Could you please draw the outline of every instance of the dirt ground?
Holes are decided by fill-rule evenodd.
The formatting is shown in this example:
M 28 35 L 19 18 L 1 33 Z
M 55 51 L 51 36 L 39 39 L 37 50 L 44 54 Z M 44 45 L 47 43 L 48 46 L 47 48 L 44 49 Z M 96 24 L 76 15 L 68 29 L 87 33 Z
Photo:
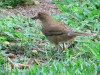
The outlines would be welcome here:
M 3 15 L 8 16 L 10 16 L 10 13 L 13 13 L 17 15 L 20 14 L 20 13 L 17 12 L 20 11 L 21 13 L 23 15 L 28 17 L 31 18 L 39 12 L 44 11 L 50 11 L 52 13 L 56 14 L 60 12 L 61 11 L 57 9 L 54 3 L 50 3 L 50 0 L 36 0 L 40 3 L 37 5 L 32 5 L 20 6 L 22 5 L 15 7 L 17 8 L 10 9 L 6 8 L 0 8 L 0 14 L 4 14 L 2 13 L 2 9 L 4 9 L 5 11 L 9 11 Z
M 37 5 L 28 5 L 22 6 L 24 5 L 19 5 L 16 7 L 12 9 L 4 8 L 0 8 L 0 14 L 3 14 L 1 15 L 0 16 L 0 18 L 3 18 L 2 15 L 6 16 L 10 16 L 11 12 L 12 13 L 16 15 L 22 15 L 26 16 L 30 18 L 35 17 L 33 16 L 37 15 L 38 12 L 44 11 L 48 11 L 52 13 L 57 14 L 61 11 L 57 9 L 55 4 L 54 3 L 50 3 L 50 0 L 36 0 L 40 3 Z M 16 49 L 15 47 L 15 52 L 13 49 L 12 52 L 10 48 L 7 49 L 9 49 L 7 53 L 6 51 L 7 54 L 7 58 L 9 56 L 13 56 L 13 57 L 17 56 L 18 58 L 18 59 L 22 57 L 23 55 L 20 53 L 16 54 L 17 47 Z M 19 63 L 15 63 L 9 58 L 10 59 L 6 59 L 9 61 L 14 63 L 10 63 L 13 65 L 14 65 L 18 64 L 19 66 L 20 67 L 16 66 L 19 68 L 20 68 L 24 67 L 28 65 L 29 68 L 30 63 L 32 65 L 33 64 L 32 59 L 29 59 L 27 63 L 26 61 L 26 63 L 24 66 L 20 66 L 24 64 Z M 34 62 L 35 60 L 37 64 L 37 60 L 39 62 L 43 60 L 40 56 L 39 58 L 38 56 L 33 54 L 34 55 L 31 55 L 33 59 L 34 57 Z M 40 51 L 36 48 L 34 46 L 32 50 L 36 50 L 39 51 L 40 54 L 42 52 Z M 26 56 L 28 57 L 29 55 L 27 52 Z M 9 52 L 12 53 L 14 54 L 8 54 Z M 8 12 L 3 12 L 3 10 L 6 11 Z M 20 12 L 22 13 L 19 13 Z

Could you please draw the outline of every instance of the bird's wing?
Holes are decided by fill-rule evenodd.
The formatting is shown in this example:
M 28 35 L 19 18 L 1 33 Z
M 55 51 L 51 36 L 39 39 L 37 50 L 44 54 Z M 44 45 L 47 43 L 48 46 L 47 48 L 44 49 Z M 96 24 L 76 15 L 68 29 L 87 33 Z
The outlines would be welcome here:
M 42 31 L 44 35 L 49 36 L 55 36 L 59 35 L 70 36 L 80 36 L 93 35 L 89 33 L 82 33 L 73 31 L 72 28 L 66 25 L 50 25 L 52 26 L 42 28 Z
M 61 35 L 65 34 L 66 32 L 66 35 L 68 31 L 68 33 L 72 31 L 72 30 L 68 25 L 67 27 L 62 25 L 50 25 L 52 26 L 42 28 L 42 31 L 44 35 L 48 36 Z

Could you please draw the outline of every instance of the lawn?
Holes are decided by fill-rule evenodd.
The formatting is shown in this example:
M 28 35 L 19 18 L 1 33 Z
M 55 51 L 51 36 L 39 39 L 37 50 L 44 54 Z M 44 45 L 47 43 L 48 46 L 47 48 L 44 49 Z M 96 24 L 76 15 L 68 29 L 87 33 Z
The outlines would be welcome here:
M 0 14 L 3 18 L 0 18 L 0 75 L 99 75 L 100 73 L 100 1 L 98 0 L 52 0 L 49 2 L 57 4 L 56 5 L 56 8 L 59 8 L 57 9 L 62 11 L 56 15 L 53 13 L 49 12 L 53 18 L 59 22 L 63 23 L 69 26 L 75 31 L 80 32 L 84 32 L 91 33 L 94 35 L 84 37 L 80 36 L 78 36 L 74 39 L 73 44 L 67 43 L 66 44 L 71 47 L 66 48 L 60 55 L 59 50 L 53 57 L 53 59 L 51 56 L 54 50 L 56 50 L 54 45 L 48 41 L 41 31 L 41 21 L 35 22 L 36 21 L 32 19 L 23 15 L 16 15 L 11 13 L 10 12 L 11 16 L 6 16 L 2 14 Z M 20 63 L 23 62 L 24 64 L 30 60 L 31 57 L 32 61 L 32 64 L 31 63 L 27 65 L 31 65 L 30 67 L 25 67 L 20 69 L 16 64 L 13 67 L 11 64 L 11 60 L 10 62 L 7 58 L 7 54 L 15 54 L 15 57 L 11 59 L 12 61 L 16 63 Z M 8 12 L 2 9 L 2 13 L 6 13 Z

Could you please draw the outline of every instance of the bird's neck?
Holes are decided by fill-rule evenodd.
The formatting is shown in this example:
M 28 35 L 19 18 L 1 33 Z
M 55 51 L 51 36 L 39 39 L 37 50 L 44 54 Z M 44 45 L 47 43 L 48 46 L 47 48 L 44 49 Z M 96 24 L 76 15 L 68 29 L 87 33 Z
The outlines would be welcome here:
M 48 19 L 43 19 L 42 22 L 43 26 L 48 27 L 55 24 L 56 21 L 52 18 L 46 18 Z

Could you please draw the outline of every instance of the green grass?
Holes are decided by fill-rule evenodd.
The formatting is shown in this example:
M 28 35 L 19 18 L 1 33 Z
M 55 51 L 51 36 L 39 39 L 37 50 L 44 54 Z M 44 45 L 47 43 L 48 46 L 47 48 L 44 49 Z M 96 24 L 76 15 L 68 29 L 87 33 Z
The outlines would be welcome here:
M 13 14 L 9 17 L 2 15 L 3 18 L 0 18 L 0 58 L 1 56 L 0 63 L 0 74 L 3 75 L 99 75 L 100 73 L 100 29 L 100 5 L 100 1 L 98 0 L 80 0 L 82 1 L 76 0 L 59 0 L 61 1 L 56 0 L 54 1 L 50 1 L 56 4 L 58 9 L 62 10 L 63 11 L 56 15 L 55 16 L 52 12 L 51 14 L 55 20 L 62 21 L 67 25 L 68 25 L 78 32 L 86 32 L 96 34 L 98 34 L 98 36 L 95 35 L 83 37 L 79 36 L 75 38 L 73 43 L 75 44 L 75 47 L 70 48 L 65 50 L 62 54 L 58 54 L 60 53 L 58 51 L 52 60 L 50 56 L 47 55 L 52 53 L 55 49 L 53 44 L 50 43 L 42 33 L 41 31 L 41 27 L 40 23 L 35 23 L 35 21 L 28 18 L 22 15 L 17 15 Z M 17 62 L 26 61 L 30 59 L 26 57 L 28 57 L 35 58 L 31 56 L 35 53 L 31 51 L 34 50 L 33 47 L 37 48 L 42 52 L 47 54 L 45 55 L 44 55 L 41 53 L 37 53 L 38 57 L 38 58 L 42 58 L 42 61 L 40 62 L 40 66 L 35 63 L 29 68 L 19 69 L 15 67 L 13 69 L 7 62 L 5 57 L 7 53 L 14 53 L 18 54 L 19 53 L 22 55 L 20 60 L 16 58 L 12 60 L 15 62 Z M 10 43 L 11 44 L 3 43 L 6 41 Z M 2 11 L 4 13 L 8 11 Z
M 0 7 L 7 8 L 11 9 L 17 7 L 21 5 L 23 6 L 30 5 L 37 5 L 38 3 L 38 1 L 30 0 L 0 0 Z
M 0 0 L 0 7 L 6 8 L 4 7 L 6 7 L 11 9 L 12 8 L 18 5 L 23 1 L 21 0 Z

